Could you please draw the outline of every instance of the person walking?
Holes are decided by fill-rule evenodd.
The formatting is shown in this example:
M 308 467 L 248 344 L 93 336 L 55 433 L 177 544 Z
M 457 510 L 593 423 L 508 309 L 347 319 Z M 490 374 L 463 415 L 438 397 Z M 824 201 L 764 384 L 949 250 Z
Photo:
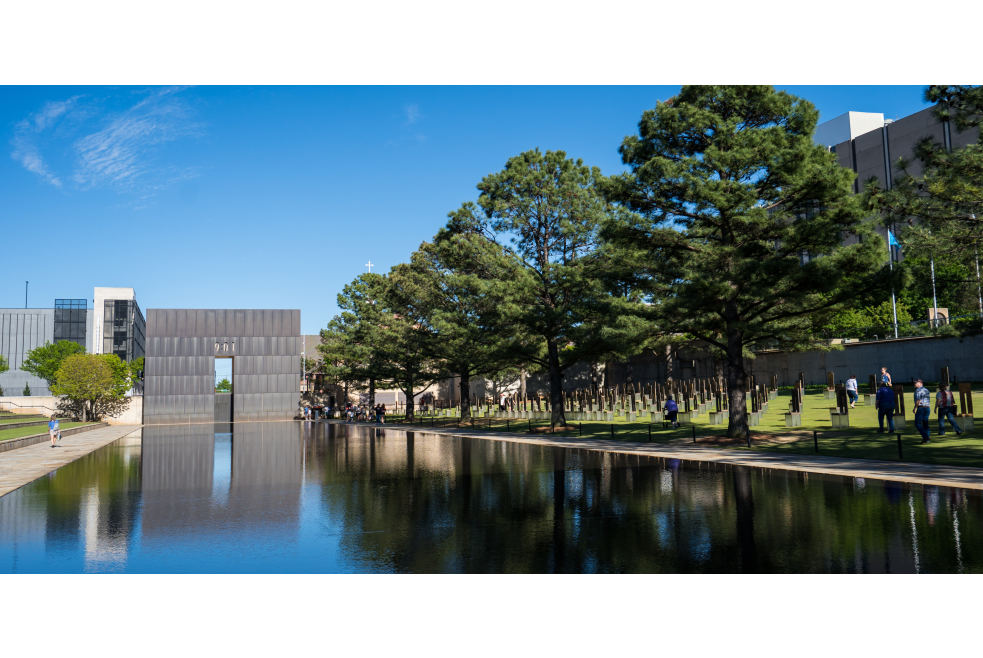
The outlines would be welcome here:
M 385 417 L 387 412 L 387 408 L 385 402 L 379 405 L 379 422 L 383 425 L 385 422 Z
M 672 424 L 673 428 L 678 428 L 679 426 L 677 421 L 678 415 L 678 404 L 673 400 L 673 395 L 669 395 L 665 404 L 664 409 L 668 418 Z
M 60 440 L 61 436 L 59 426 L 59 422 L 55 414 L 52 414 L 49 421 L 48 428 L 52 448 L 56 448 L 56 441 Z
M 893 385 L 891 375 L 887 371 L 886 367 L 881 367 L 881 373 L 879 379 L 881 383 L 886 383 L 890 387 Z
M 310 406 L 306 404 L 305 403 L 304 412 L 304 418 L 309 421 L 311 416 Z
M 895 429 L 893 421 L 893 416 L 895 408 L 895 393 L 886 383 L 882 382 L 876 394 L 875 401 L 875 407 L 878 413 L 879 433 L 884 433 L 884 419 L 887 418 L 890 433 L 894 433 Z
M 855 408 L 855 404 L 858 399 L 858 383 L 855 375 L 851 375 L 849 379 L 846 382 L 845 386 L 847 394 L 850 400 L 850 404 L 851 408 Z
M 922 437 L 921 444 L 930 444 L 928 424 L 928 418 L 930 413 L 931 401 L 930 392 L 924 387 L 922 378 L 915 381 L 916 387 L 914 393 L 915 419 L 914 420 L 915 426 Z
M 935 408 L 938 414 L 939 430 L 938 435 L 945 435 L 945 420 L 948 419 L 957 435 L 962 435 L 962 431 L 955 421 L 955 416 L 956 404 L 952 393 L 944 383 L 940 383 L 938 389 L 936 396 L 936 404 Z

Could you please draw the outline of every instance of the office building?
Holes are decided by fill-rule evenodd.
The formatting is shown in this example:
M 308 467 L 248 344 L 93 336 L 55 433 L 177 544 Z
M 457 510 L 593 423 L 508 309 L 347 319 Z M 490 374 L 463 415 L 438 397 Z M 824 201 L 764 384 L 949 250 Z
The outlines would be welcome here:
M 896 120 L 885 119 L 882 113 L 850 112 L 818 125 L 814 133 L 814 142 L 825 146 L 836 155 L 841 166 L 851 169 L 857 174 L 854 184 L 854 193 L 860 193 L 869 179 L 876 178 L 881 188 L 891 189 L 897 172 L 896 165 L 899 158 L 914 160 L 908 172 L 917 177 L 921 172 L 919 163 L 912 158 L 913 149 L 922 138 L 928 137 L 949 150 L 959 149 L 978 140 L 978 130 L 974 129 L 959 133 L 948 121 L 940 122 L 934 116 L 934 106 Z M 903 259 L 903 254 L 896 248 L 891 248 L 896 262 Z M 876 229 L 887 241 L 887 228 L 878 224 Z M 847 244 L 856 239 L 851 237 Z
M 0 352 L 7 360 L 9 371 L 0 374 L 0 385 L 5 396 L 21 396 L 27 384 L 33 395 L 51 395 L 45 381 L 22 370 L 21 366 L 30 351 L 47 343 L 74 341 L 91 354 L 114 353 L 127 363 L 145 354 L 145 321 L 138 305 L 132 288 L 111 288 L 95 287 L 91 309 L 86 299 L 56 299 L 53 308 L 29 309 L 0 309 Z

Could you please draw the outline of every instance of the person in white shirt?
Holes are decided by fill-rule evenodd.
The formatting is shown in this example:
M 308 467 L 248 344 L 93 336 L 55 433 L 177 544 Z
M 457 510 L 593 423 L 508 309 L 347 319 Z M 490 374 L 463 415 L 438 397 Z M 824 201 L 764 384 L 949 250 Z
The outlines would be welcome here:
M 847 380 L 845 385 L 847 394 L 849 396 L 851 408 L 855 408 L 855 404 L 858 399 L 858 383 L 855 375 L 851 375 L 849 379 Z

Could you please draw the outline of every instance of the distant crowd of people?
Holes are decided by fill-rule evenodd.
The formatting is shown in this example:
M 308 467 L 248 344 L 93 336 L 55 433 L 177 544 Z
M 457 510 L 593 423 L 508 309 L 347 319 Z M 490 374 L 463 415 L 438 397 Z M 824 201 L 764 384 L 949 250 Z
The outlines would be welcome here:
M 888 430 L 892 434 L 895 430 L 893 418 L 897 403 L 891 376 L 886 368 L 881 368 L 875 400 L 875 407 L 878 413 L 879 432 L 885 432 L 884 421 L 887 420 Z M 932 394 L 924 385 L 924 381 L 920 378 L 915 380 L 915 389 L 913 397 L 915 412 L 915 426 L 922 438 L 921 444 L 930 443 L 929 417 L 932 410 Z M 934 410 L 937 414 L 939 426 L 938 436 L 946 433 L 946 419 L 958 436 L 963 432 L 954 418 L 957 410 L 954 395 L 945 383 L 940 383 L 936 391 Z M 854 374 L 846 382 L 845 387 L 850 400 L 850 405 L 853 409 L 858 399 L 858 382 Z
M 382 403 L 372 406 L 366 405 L 347 403 L 344 409 L 344 417 L 347 422 L 354 422 L 359 421 L 364 422 L 372 420 L 378 423 L 385 423 L 385 417 L 388 412 L 386 404 Z M 303 413 L 305 420 L 313 420 L 316 413 L 309 405 L 305 405 Z M 325 417 L 330 417 L 333 409 L 327 405 L 320 409 Z

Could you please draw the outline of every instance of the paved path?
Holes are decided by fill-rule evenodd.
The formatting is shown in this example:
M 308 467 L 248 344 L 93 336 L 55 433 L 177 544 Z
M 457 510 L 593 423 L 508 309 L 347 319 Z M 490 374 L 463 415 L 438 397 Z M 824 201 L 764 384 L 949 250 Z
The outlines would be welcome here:
M 127 435 L 140 431 L 141 425 L 119 425 L 106 427 L 64 437 L 57 448 L 51 448 L 48 441 L 0 454 L 0 497 L 50 472 Z
M 416 430 L 397 424 L 380 426 L 369 423 L 356 423 L 356 425 L 381 427 L 388 430 L 426 432 L 483 439 L 650 456 L 787 470 L 945 486 L 955 486 L 974 489 L 983 489 L 983 469 L 901 462 L 759 452 L 750 452 L 677 444 L 633 443 L 618 441 L 544 435 L 534 437 L 500 432 L 473 433 L 454 429 L 425 427 Z

